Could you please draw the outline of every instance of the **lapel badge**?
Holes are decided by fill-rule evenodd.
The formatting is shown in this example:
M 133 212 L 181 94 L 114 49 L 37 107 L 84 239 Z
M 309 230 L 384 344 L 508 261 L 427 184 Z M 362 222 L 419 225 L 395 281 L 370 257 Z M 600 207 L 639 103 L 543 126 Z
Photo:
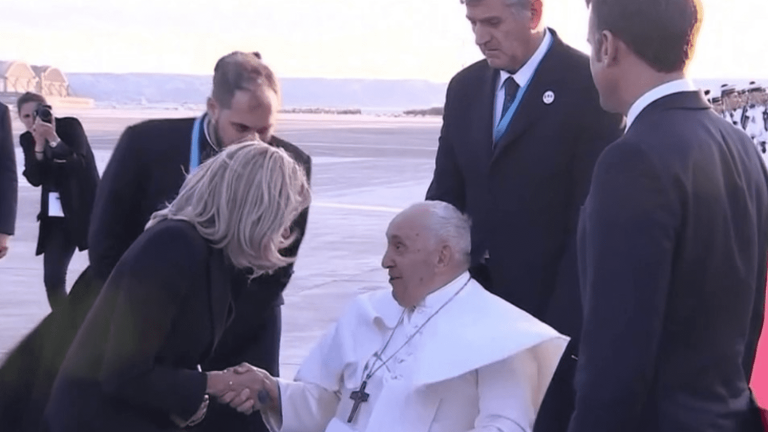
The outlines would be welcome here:
M 555 99 L 555 95 L 553 91 L 549 90 L 544 93 L 543 98 L 543 102 L 548 105 L 553 103 Z

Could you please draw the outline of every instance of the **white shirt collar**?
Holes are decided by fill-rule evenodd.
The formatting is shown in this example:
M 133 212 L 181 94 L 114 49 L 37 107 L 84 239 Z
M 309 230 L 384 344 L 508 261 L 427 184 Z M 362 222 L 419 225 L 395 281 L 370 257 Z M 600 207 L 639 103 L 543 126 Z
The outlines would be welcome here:
M 500 70 L 500 78 L 497 84 L 497 92 L 501 89 L 507 77 L 512 76 L 513 78 L 521 88 L 528 84 L 532 78 L 534 73 L 543 59 L 549 48 L 553 38 L 549 30 L 545 29 L 544 37 L 540 45 L 533 55 L 514 75 L 504 70 Z
M 463 287 L 470 277 L 469 272 L 465 271 L 455 279 L 444 286 L 432 292 L 421 302 L 416 307 L 416 309 L 422 308 L 429 309 L 437 309 L 447 302 L 455 293 Z
M 633 103 L 627 115 L 627 121 L 625 131 L 628 130 L 639 114 L 649 105 L 659 99 L 675 93 L 691 91 L 696 91 L 697 89 L 690 79 L 681 79 L 662 84 L 647 92 Z
M 417 311 L 421 314 L 428 311 L 436 310 L 444 304 L 459 290 L 463 287 L 470 277 L 469 271 L 465 271 L 455 279 L 447 284 L 431 293 L 415 307 L 406 309 L 405 314 L 406 323 L 410 321 Z M 391 290 L 389 290 L 389 295 L 380 297 L 383 300 L 377 301 L 373 308 L 374 313 L 373 318 L 374 322 L 379 320 L 387 327 L 391 329 L 397 325 L 398 321 L 403 314 L 403 307 L 399 305 L 393 296 Z

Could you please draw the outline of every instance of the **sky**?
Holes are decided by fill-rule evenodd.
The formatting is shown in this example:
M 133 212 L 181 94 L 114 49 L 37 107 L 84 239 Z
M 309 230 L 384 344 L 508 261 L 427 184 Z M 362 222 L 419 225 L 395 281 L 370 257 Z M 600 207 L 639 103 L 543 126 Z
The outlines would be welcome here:
M 481 58 L 460 0 L 118 0 L 0 0 L 0 60 L 23 60 L 32 64 L 57 66 L 65 72 L 140 72 L 210 74 L 217 59 L 232 50 L 260 51 L 265 61 L 282 77 L 417 79 L 445 82 L 461 68 Z M 768 0 L 704 0 L 704 20 L 695 57 L 689 71 L 693 78 L 768 79 L 768 30 Z M 584 0 L 544 0 L 544 20 L 569 44 L 586 52 L 587 11 Z

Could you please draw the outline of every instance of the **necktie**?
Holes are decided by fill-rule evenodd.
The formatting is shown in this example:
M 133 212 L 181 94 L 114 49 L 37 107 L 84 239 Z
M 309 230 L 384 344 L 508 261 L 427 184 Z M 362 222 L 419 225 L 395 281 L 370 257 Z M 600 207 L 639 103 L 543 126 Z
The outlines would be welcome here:
M 506 78 L 504 83 L 505 93 L 501 116 L 499 122 L 503 118 L 511 106 L 517 95 L 519 88 L 519 84 L 513 79 L 514 78 L 510 76 Z

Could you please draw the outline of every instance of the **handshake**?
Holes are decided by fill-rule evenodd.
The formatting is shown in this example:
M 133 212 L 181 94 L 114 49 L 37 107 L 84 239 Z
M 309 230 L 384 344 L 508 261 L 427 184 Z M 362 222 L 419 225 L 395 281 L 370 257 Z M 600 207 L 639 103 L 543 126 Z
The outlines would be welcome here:
M 279 415 L 280 411 L 280 400 L 277 380 L 264 370 L 257 368 L 246 363 L 243 363 L 233 368 L 229 368 L 224 371 L 207 373 L 208 378 L 207 393 L 216 398 L 219 403 L 227 404 L 244 414 L 249 415 L 256 411 L 267 410 Z

